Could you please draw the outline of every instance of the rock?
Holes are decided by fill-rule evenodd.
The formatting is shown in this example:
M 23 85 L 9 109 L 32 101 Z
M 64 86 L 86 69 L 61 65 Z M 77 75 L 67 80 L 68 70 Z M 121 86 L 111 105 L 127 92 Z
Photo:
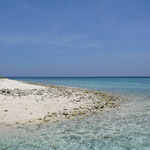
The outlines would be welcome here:
M 39 91 L 40 92 L 35 93 L 38 95 L 43 95 L 43 93 Z
M 81 99 L 77 99 L 77 100 L 74 101 L 76 102 L 81 102 Z
M 73 117 L 78 115 L 78 112 L 76 111 L 72 112 L 71 114 Z
M 44 122 L 49 122 L 51 120 L 49 119 L 43 119 Z
M 7 94 L 10 94 L 11 92 L 11 90 L 7 90 Z
M 53 112 L 52 115 L 56 117 L 57 117 L 57 113 L 55 112 Z
M 64 109 L 62 114 L 66 116 L 67 114 L 68 116 L 68 113 L 66 109 Z
M 95 105 L 94 108 L 97 109 L 99 108 L 99 105 Z
M 100 108 L 104 108 L 104 105 L 101 105 Z
M 79 110 L 79 108 L 72 108 L 75 110 Z
M 83 114 L 81 110 L 80 112 L 79 110 L 78 115 L 82 115 Z
M 2 93 L 5 93 L 6 90 L 1 90 Z

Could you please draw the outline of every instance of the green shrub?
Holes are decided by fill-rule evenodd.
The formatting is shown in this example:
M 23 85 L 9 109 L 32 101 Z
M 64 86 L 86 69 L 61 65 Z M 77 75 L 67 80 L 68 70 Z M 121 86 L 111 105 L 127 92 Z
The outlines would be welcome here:
M 0 77 L 0 79 L 6 79 L 8 78 L 2 77 Z

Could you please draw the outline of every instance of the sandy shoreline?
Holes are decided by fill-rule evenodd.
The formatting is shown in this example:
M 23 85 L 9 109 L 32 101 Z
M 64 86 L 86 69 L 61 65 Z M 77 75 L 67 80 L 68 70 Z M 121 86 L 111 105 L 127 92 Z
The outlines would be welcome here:
M 57 120 L 66 119 L 72 118 L 79 115 L 83 115 L 104 110 L 113 107 L 117 107 L 124 98 L 101 92 L 88 90 L 84 89 L 68 87 L 49 85 L 36 84 L 17 81 L 13 80 L 5 79 L 0 79 L 0 125 L 9 125 L 21 123 L 38 122 L 45 122 Z

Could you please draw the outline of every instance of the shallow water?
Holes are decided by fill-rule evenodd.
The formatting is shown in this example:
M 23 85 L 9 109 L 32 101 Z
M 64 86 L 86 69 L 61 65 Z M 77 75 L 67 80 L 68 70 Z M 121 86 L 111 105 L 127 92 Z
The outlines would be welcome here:
M 111 150 L 150 150 L 150 84 L 150 78 L 118 78 L 80 79 L 72 79 L 74 81 L 70 81 L 71 79 L 66 79 L 65 78 L 66 82 L 61 79 L 48 79 L 46 84 L 55 84 L 71 86 L 108 91 L 110 92 L 114 92 L 123 96 L 128 96 L 133 100 L 126 102 L 124 102 L 121 107 L 117 108 L 111 110 L 106 112 L 93 114 L 84 118 L 77 118 L 73 120 L 69 120 L 62 122 L 49 123 L 32 125 L 27 125 L 15 127 L 0 127 L 0 149 L 17 150 L 34 150 L 38 149 L 43 150 L 59 149 L 64 150 Z M 37 79 L 30 79 L 30 81 L 39 82 Z M 46 79 L 40 79 L 40 83 L 44 80 L 44 84 Z
M 41 78 L 35 77 L 24 78 L 26 77 L 22 78 L 11 78 L 11 79 L 27 81 L 32 82 L 42 83 L 46 84 L 63 85 L 67 86 L 85 88 L 95 90 L 100 90 L 110 92 L 135 97 L 138 93 L 138 97 L 141 97 L 150 98 L 150 77 L 144 78 L 105 78 L 101 78 L 91 77 L 93 78 L 88 77 L 84 78 L 80 77 L 76 78 L 71 77 L 67 78 L 66 77 L 62 78 L 50 77 L 52 78 L 45 78 L 39 77 Z

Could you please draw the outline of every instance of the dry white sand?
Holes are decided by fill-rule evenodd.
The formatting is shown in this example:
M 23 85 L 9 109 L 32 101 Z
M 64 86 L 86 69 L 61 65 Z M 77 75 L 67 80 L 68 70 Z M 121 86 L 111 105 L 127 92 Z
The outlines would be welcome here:
M 45 121 L 50 121 L 64 119 L 68 119 L 74 117 L 78 115 L 82 115 L 98 111 L 112 107 L 117 107 L 122 98 L 104 93 L 100 92 L 97 92 L 75 88 L 64 87 L 58 86 L 44 86 L 31 84 L 13 80 L 5 79 L 0 79 L 0 125 L 13 124 L 32 122 L 42 121 L 47 122 Z
M 0 89 L 19 89 L 23 90 L 28 89 L 37 89 L 46 88 L 44 87 L 35 85 L 31 85 L 23 82 L 19 82 L 14 80 L 6 79 L 0 79 Z

